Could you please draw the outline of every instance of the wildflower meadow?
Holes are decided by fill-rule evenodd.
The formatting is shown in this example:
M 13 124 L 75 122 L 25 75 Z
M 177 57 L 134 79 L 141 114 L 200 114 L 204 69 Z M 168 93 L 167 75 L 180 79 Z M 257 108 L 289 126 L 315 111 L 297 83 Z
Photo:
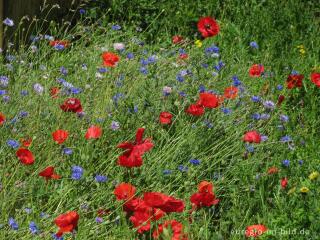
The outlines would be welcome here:
M 61 240 L 118 239 L 122 240 L 137 239 L 207 240 L 224 239 L 313 239 L 320 239 L 320 205 L 319 126 L 320 76 L 319 53 L 320 47 L 319 28 L 316 21 L 308 38 L 294 38 L 279 54 L 271 49 L 276 46 L 269 36 L 263 43 L 258 31 L 244 38 L 237 22 L 207 14 L 197 16 L 195 25 L 184 26 L 185 32 L 161 35 L 161 42 L 149 42 L 151 25 L 141 29 L 128 22 L 104 21 L 105 15 L 92 20 L 90 9 L 77 9 L 80 15 L 75 24 L 68 26 L 51 23 L 47 32 L 37 31 L 25 45 L 18 45 L 12 37 L 0 53 L 0 205 L 0 239 L 52 239 Z M 3 23 L 6 30 L 19 24 L 8 18 Z

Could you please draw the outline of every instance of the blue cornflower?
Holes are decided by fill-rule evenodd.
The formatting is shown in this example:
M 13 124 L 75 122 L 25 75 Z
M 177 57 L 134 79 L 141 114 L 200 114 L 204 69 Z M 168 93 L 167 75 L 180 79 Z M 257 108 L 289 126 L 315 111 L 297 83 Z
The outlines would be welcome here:
M 255 120 L 260 120 L 261 116 L 259 113 L 255 113 L 250 116 Z
M 259 48 L 259 44 L 258 46 L 257 42 L 253 41 L 251 42 L 250 43 L 250 47 L 254 49 L 258 49 Z
M 96 181 L 100 183 L 106 182 L 108 179 L 108 177 L 106 176 L 100 175 L 96 175 L 95 178 Z
M 7 93 L 7 91 L 5 90 L 0 90 L 0 96 L 8 94 Z
M 173 172 L 170 170 L 169 170 L 165 169 L 167 170 L 163 170 L 163 174 L 165 175 L 169 175 Z
M 3 22 L 3 24 L 10 27 L 14 26 L 14 21 L 12 19 L 8 18 L 6 18 Z
M 98 72 L 102 73 L 106 73 L 108 70 L 108 69 L 104 67 L 100 67 L 99 69 L 98 67 Z
M 179 95 L 182 97 L 186 97 L 187 95 L 185 92 L 181 91 L 180 90 Z
M 254 146 L 251 144 L 247 144 L 245 147 L 248 152 L 253 153 L 254 151 Z
M 289 121 L 289 117 L 286 115 L 280 115 L 280 120 L 283 122 L 288 122 Z
M 157 56 L 155 55 L 150 55 L 152 56 L 148 57 L 147 62 L 149 64 L 155 63 L 157 60 Z
M 200 165 L 200 160 L 196 159 L 192 159 L 188 161 L 190 162 L 190 163 L 194 165 Z
M 66 76 L 68 74 L 68 70 L 64 67 L 62 67 L 64 66 L 60 67 L 60 73 Z
M 300 166 L 303 165 L 304 161 L 303 160 L 299 160 L 298 162 Z
M 51 235 L 54 240 L 64 240 L 63 236 L 59 237 L 54 233 L 51 234 Z
M 30 208 L 25 208 L 24 211 L 28 214 L 30 214 L 32 211 L 32 209 Z
M 218 72 L 222 70 L 223 67 L 225 67 L 225 63 L 223 61 L 219 61 L 217 65 L 213 67 L 218 71 Z
M 262 113 L 260 117 L 262 120 L 268 120 L 270 118 L 270 114 Z
M 148 73 L 148 69 L 145 67 L 140 67 L 140 72 L 143 74 L 147 75 Z
M 71 155 L 73 152 L 73 150 L 69 148 L 63 148 L 63 150 L 62 150 L 64 154 L 69 155 Z
M 199 91 L 200 93 L 204 93 L 206 90 L 205 86 L 201 84 L 199 87 Z
M 21 96 L 27 96 L 28 95 L 28 91 L 26 90 L 22 90 L 20 93 Z
M 266 100 L 263 104 L 265 108 L 269 110 L 273 110 L 275 107 L 275 103 L 269 100 L 267 102 Z
M 279 85 L 281 84 L 277 85 L 277 90 L 281 91 L 282 89 L 283 91 L 283 85 Z
M 284 143 L 289 142 L 293 141 L 291 140 L 293 139 L 289 136 L 288 135 L 284 136 L 280 138 L 280 142 Z
M 86 13 L 85 9 L 82 9 L 82 7 L 79 11 L 80 14 L 82 15 Z
M 39 230 L 38 229 L 37 224 L 36 226 L 35 222 L 31 221 L 33 222 L 30 222 L 29 226 L 29 230 L 30 230 L 32 234 L 37 234 Z
M 103 221 L 104 220 L 100 217 L 96 217 L 95 220 L 97 223 L 102 223 Z
M 233 85 L 236 86 L 236 87 L 241 85 L 242 84 L 238 77 L 235 75 L 232 77 L 233 83 Z
M 268 136 L 264 135 L 261 136 L 261 141 L 264 142 L 268 140 Z
M 224 114 L 229 115 L 232 113 L 232 110 L 228 108 L 221 108 L 221 110 Z
M 204 68 L 208 68 L 210 66 L 206 63 L 202 63 L 201 66 Z
M 208 56 L 217 58 L 218 56 L 219 58 L 219 48 L 217 46 L 213 45 L 205 49 L 205 54 Z
M 134 58 L 134 54 L 132 53 L 128 53 L 127 56 L 128 59 L 130 60 Z
M 118 130 L 120 127 L 120 126 L 119 122 L 113 121 L 111 123 L 111 129 L 114 131 Z
M 7 145 L 10 147 L 15 149 L 19 147 L 20 145 L 18 141 L 12 139 L 8 139 L 10 140 L 7 140 Z
M 114 25 L 110 28 L 112 28 L 112 30 L 120 30 L 121 28 L 121 26 L 119 25 Z
M 34 91 L 38 94 L 42 94 L 44 90 L 44 88 L 41 84 L 37 83 L 33 85 L 33 87 Z
M 5 88 L 6 87 L 8 86 L 9 82 L 9 78 L 6 76 L 0 76 L 0 86 Z
M 179 165 L 178 168 L 179 171 L 183 172 L 187 172 L 188 171 L 188 167 L 181 165 Z
M 19 227 L 14 218 L 10 217 L 8 223 L 12 230 L 13 229 L 14 230 L 18 230 Z
M 46 219 L 50 217 L 49 214 L 42 212 L 41 212 L 39 216 L 40 216 L 40 218 Z
M 213 126 L 213 124 L 208 120 L 204 120 L 204 122 L 203 122 L 206 127 L 208 128 L 212 128 Z M 195 127 L 195 126 L 194 125 L 194 127 Z
M 252 96 L 251 99 L 251 101 L 256 102 L 260 102 L 261 100 L 262 99 L 258 96 Z
M 177 73 L 176 80 L 180 82 L 184 82 L 184 80 L 185 80 L 183 76 L 179 73 L 178 75 Z
M 83 175 L 83 168 L 79 166 L 72 166 L 72 173 L 71 177 L 73 180 L 77 180 L 81 179 L 81 178 Z
M 288 167 L 289 167 L 290 163 L 290 160 L 286 159 L 282 161 L 283 166 Z

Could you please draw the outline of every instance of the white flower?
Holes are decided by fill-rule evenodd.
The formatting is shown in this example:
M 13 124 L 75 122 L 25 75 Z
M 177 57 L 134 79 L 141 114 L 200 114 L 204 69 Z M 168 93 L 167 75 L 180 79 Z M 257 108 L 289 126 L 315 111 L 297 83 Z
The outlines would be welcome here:
M 113 46 L 115 50 L 119 51 L 124 50 L 125 46 L 123 43 L 114 43 Z

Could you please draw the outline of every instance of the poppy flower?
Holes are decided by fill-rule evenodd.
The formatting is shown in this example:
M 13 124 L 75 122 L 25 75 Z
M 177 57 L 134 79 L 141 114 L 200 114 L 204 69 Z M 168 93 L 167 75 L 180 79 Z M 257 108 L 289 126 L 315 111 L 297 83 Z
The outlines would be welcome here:
M 147 192 L 143 194 L 143 199 L 147 205 L 154 208 L 158 208 L 167 213 L 174 212 L 182 212 L 184 209 L 185 205 L 183 201 L 170 196 L 168 196 L 162 193 L 154 192 Z
M 288 179 L 285 177 L 286 178 L 282 178 L 281 181 L 281 185 L 282 189 L 285 189 L 286 188 L 288 183 Z
M 39 173 L 39 176 L 44 177 L 46 180 L 47 181 L 50 179 L 58 179 L 62 177 L 54 173 L 54 168 L 53 166 L 49 166 Z
M 164 224 L 159 224 L 156 229 L 153 233 L 152 235 L 154 239 L 159 239 L 159 238 L 162 232 L 163 234 L 164 229 L 166 229 L 170 228 L 172 232 L 171 239 L 172 240 L 186 240 L 188 239 L 187 235 L 183 233 L 183 225 L 179 222 L 175 220 L 168 220 L 163 223 Z
M 127 200 L 131 198 L 135 195 L 136 189 L 134 186 L 129 183 L 122 183 L 118 185 L 117 185 L 114 191 L 114 193 L 116 197 L 117 200 Z
M 261 75 L 264 71 L 264 66 L 260 64 L 255 64 L 251 66 L 249 70 L 249 76 L 252 77 L 257 77 L 261 76 Z
M 172 37 L 172 40 L 173 44 L 178 44 L 182 42 L 183 41 L 183 37 L 179 35 L 176 35 Z
M 301 88 L 302 86 L 302 81 L 304 77 L 303 75 L 299 74 L 290 74 L 287 79 L 286 84 L 287 82 L 287 88 L 290 89 L 297 88 Z
M 0 126 L 4 124 L 2 123 L 4 123 L 6 119 L 5 115 L 0 112 Z
M 238 88 L 233 86 L 229 86 L 231 87 L 226 88 L 224 92 L 224 97 L 228 99 L 235 99 L 237 96 L 238 92 Z
M 249 131 L 246 133 L 245 134 L 243 138 L 243 141 L 251 143 L 260 143 L 261 141 L 261 136 L 257 131 L 253 130 L 254 131 Z
M 194 209 L 200 208 L 204 206 L 209 207 L 213 205 L 217 205 L 218 204 L 220 200 L 216 198 L 214 193 L 213 192 L 213 184 L 209 182 L 205 181 L 203 181 L 199 183 L 198 188 L 198 192 L 191 195 L 190 200 L 192 204 Z
M 22 141 L 21 142 L 24 147 L 29 147 L 30 146 L 32 142 L 32 138 L 25 138 L 27 139 L 24 138 L 20 140 Z
M 279 172 L 279 169 L 278 168 L 273 166 L 274 167 L 270 167 L 267 172 L 269 175 L 275 174 Z
M 173 115 L 171 113 L 167 112 L 161 112 L 160 115 L 159 119 L 160 123 L 165 125 L 170 124 L 171 124 L 171 122 Z
M 76 98 L 69 98 L 65 100 L 65 101 L 60 107 L 63 111 L 68 112 L 72 112 L 77 113 L 82 112 L 82 108 L 80 100 Z
M 58 45 L 65 47 L 63 48 L 67 48 L 70 44 L 70 42 L 66 40 L 53 40 L 55 41 L 50 41 L 49 44 L 50 46 L 55 47 L 60 46 Z
M 311 76 L 311 80 L 319 89 L 320 87 L 320 73 L 312 73 Z
M 154 146 L 150 138 L 144 139 L 143 140 L 143 136 L 145 129 L 143 128 L 139 128 L 136 134 L 136 138 L 134 142 L 126 142 L 120 143 L 117 147 L 122 149 L 126 149 L 124 153 L 118 158 L 118 163 L 120 166 L 132 168 L 130 167 L 139 167 L 143 164 L 142 156 L 144 153 L 150 151 L 153 147 Z
M 57 98 L 60 91 L 61 90 L 57 87 L 52 87 L 50 90 L 50 96 L 53 98 Z
M 189 55 L 185 53 L 183 53 L 179 55 L 179 59 L 183 59 L 181 60 L 185 59 L 188 59 Z
M 198 30 L 201 33 L 202 37 L 206 38 L 208 37 L 212 37 L 218 34 L 220 30 L 220 28 L 216 20 L 211 17 L 204 17 L 200 18 L 197 24 Z
M 206 108 L 217 108 L 219 105 L 221 101 L 221 99 L 219 99 L 219 97 L 211 93 L 200 93 L 198 102 L 196 103 Z
M 57 234 L 56 235 L 57 237 L 61 237 L 64 233 L 69 232 L 73 232 L 77 227 L 78 222 L 79 218 L 79 214 L 75 211 L 70 211 L 68 212 L 60 215 L 54 220 L 55 224 L 59 227 L 59 230 Z
M 150 215 L 145 211 L 136 211 L 129 219 L 133 224 L 136 229 L 137 227 L 137 232 L 141 234 L 144 232 L 149 231 L 150 229 Z
M 54 132 L 52 134 L 53 139 L 56 143 L 61 144 L 66 141 L 69 135 L 68 131 L 59 129 L 60 130 L 57 130 Z
M 285 96 L 283 95 L 279 95 L 277 103 L 277 106 L 280 106 L 285 99 Z
M 257 225 L 252 225 L 247 227 L 245 231 L 245 236 L 249 238 L 250 237 L 254 237 L 254 238 L 259 236 L 261 235 L 269 229 L 265 226 L 260 224 Z
M 31 151 L 27 149 L 23 148 L 21 148 L 17 150 L 16 155 L 19 159 L 21 163 L 26 165 L 30 165 L 34 163 L 35 159 Z
M 200 116 L 204 114 L 204 107 L 199 104 L 192 104 L 185 110 L 186 112 L 187 113 L 194 116 Z
M 89 127 L 85 135 L 85 138 L 88 139 L 96 139 L 101 137 L 102 133 L 102 129 L 100 127 L 96 126 L 92 125 L 94 126 Z
M 120 59 L 121 58 L 117 55 L 111 52 L 105 52 L 102 54 L 103 64 L 104 66 L 113 67 L 115 67 L 119 61 Z

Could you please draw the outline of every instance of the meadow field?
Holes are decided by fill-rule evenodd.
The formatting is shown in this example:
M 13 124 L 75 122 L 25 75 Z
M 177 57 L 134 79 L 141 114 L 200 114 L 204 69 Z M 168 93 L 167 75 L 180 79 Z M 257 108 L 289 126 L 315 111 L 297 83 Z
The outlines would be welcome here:
M 19 28 L 0 55 L 0 205 L 0 239 L 75 239 L 79 240 L 104 239 L 164 239 L 181 240 L 250 239 L 281 240 L 320 239 L 320 167 L 319 163 L 320 121 L 320 49 L 319 8 L 315 1 L 247 1 L 241 5 L 238 1 L 191 2 L 178 0 L 175 5 L 170 1 L 121 1 L 92 2 L 77 11 L 80 16 L 74 25 L 51 23 L 48 31 L 38 28 L 25 45 L 18 42 Z M 6 30 L 18 24 L 6 19 L 4 23 Z

